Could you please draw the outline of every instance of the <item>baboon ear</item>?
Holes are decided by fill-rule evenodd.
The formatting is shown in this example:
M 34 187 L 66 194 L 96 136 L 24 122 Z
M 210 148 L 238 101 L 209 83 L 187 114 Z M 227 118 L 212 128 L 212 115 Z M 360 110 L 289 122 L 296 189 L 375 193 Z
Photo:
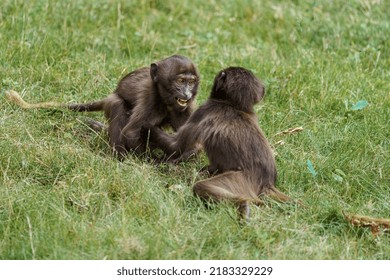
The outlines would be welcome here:
M 263 98 L 266 92 L 265 87 L 264 85 L 261 85 L 261 92 L 260 96 L 261 94 L 261 100 Z
M 225 71 L 221 71 L 214 79 L 214 81 L 210 95 L 210 98 L 222 99 L 222 100 L 226 99 L 226 97 L 222 90 L 221 92 L 221 90 L 224 84 L 226 79 L 226 75 Z
M 157 79 L 158 73 L 158 65 L 156 63 L 152 63 L 150 67 L 150 74 L 153 81 L 153 82 L 157 82 L 158 78 Z
M 261 85 L 259 87 L 255 89 L 256 95 L 255 93 L 255 98 L 254 102 L 255 104 L 261 101 L 264 96 L 265 92 L 265 88 L 263 84 L 259 84 Z
M 227 76 L 225 71 L 222 71 L 219 76 L 218 79 L 216 90 L 218 90 L 222 87 L 220 86 L 223 86 L 226 80 Z
M 225 71 L 222 71 L 219 76 L 219 79 L 223 81 L 225 81 L 227 76 Z

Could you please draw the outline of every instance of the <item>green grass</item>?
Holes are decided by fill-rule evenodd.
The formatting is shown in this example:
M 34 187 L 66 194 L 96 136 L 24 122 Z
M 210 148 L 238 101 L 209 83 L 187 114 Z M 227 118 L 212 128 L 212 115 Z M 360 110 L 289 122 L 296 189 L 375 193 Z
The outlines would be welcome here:
M 0 234 L 0 259 L 390 259 L 390 235 L 383 233 L 374 238 L 369 229 L 352 227 L 343 218 L 342 211 L 377 217 L 389 218 L 390 208 L 390 21 L 390 2 L 382 0 L 326 1 L 209 1 L 81 1 L 18 1 L 4 0 L 0 9 Z M 130 156 L 122 164 L 111 156 L 106 137 L 92 132 L 82 121 L 83 115 L 65 111 L 24 111 L 5 100 L 3 92 L 11 89 L 21 92 L 25 99 L 32 102 L 54 100 L 62 102 L 95 100 L 107 95 L 125 73 L 175 53 L 190 57 L 199 68 L 202 80 L 197 104 L 206 100 L 215 74 L 225 67 L 237 65 L 251 69 L 266 84 L 266 97 L 256 109 L 260 125 L 273 145 L 281 139 L 286 143 L 277 147 L 278 188 L 308 205 L 306 209 L 270 201 L 272 207 L 252 208 L 252 221 L 244 226 L 239 224 L 234 208 L 228 204 L 221 204 L 211 209 L 205 208 L 200 200 L 192 196 L 191 187 L 199 177 L 198 172 L 207 162 L 205 156 L 179 165 L 154 167 L 142 159 Z M 272 136 L 281 131 L 298 125 L 306 129 L 301 133 L 285 136 Z M 368 107 L 354 112 L 350 107 L 360 100 L 367 100 Z M 306 166 L 307 159 L 313 163 L 317 176 L 313 177 Z M 95 113 L 87 115 L 103 121 L 103 115 Z M 183 186 L 174 190 L 164 187 L 173 184 Z

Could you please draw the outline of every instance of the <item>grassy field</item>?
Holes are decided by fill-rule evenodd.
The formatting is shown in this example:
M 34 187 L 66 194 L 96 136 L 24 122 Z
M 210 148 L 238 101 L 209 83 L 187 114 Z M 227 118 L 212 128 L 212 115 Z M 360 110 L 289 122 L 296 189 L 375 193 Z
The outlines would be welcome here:
M 390 8 L 390 1 L 381 0 L 325 1 L 298 0 L 294 1 L 209 1 L 176 0 L 172 1 L 95 1 L 3 0 L 0 11 L 0 259 L 390 259 L 390 235 L 381 232 L 375 238 L 369 228 L 355 228 L 345 221 L 342 211 L 377 217 L 390 218 Z M 198 171 L 208 162 L 204 154 L 192 161 L 178 165 L 162 165 L 156 168 L 141 158 L 130 156 L 122 163 L 111 156 L 106 135 L 93 133 L 82 121 L 85 116 L 104 121 L 102 113 L 80 114 L 64 111 L 35 110 L 25 111 L 8 102 L 3 95 L 5 91 L 12 89 L 21 93 L 26 100 L 33 102 L 45 101 L 78 102 L 98 99 L 110 93 L 124 74 L 176 53 L 190 57 L 198 67 L 201 74 L 201 86 L 197 103 L 201 104 L 207 98 L 215 74 L 226 66 L 242 66 L 252 70 L 266 84 L 266 95 L 262 103 L 256 107 L 260 125 L 275 149 L 279 176 L 277 188 L 308 205 L 306 209 L 269 201 L 269 207 L 253 208 L 251 222 L 241 226 L 233 206 L 225 203 L 208 210 L 191 192 L 191 186 L 199 178 Z M 301 125 L 305 131 L 292 135 L 276 136 L 278 132 Z M 285 145 L 275 145 L 282 139 Z M 312 163 L 313 169 L 308 168 L 308 161 Z

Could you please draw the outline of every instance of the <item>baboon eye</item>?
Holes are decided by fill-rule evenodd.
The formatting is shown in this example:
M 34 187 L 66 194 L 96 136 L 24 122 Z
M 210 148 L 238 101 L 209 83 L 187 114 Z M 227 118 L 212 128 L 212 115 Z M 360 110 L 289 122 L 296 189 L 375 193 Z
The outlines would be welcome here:
M 184 83 L 184 79 L 182 78 L 178 78 L 177 81 L 178 84 L 180 85 Z
M 196 80 L 194 79 L 190 79 L 189 81 L 189 85 L 193 86 L 195 84 Z

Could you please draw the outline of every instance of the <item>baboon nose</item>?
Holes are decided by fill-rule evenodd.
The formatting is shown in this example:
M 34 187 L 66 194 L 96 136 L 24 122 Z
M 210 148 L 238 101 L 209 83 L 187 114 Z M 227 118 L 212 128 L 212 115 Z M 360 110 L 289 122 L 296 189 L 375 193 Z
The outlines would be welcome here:
M 186 90 L 185 92 L 185 96 L 186 96 L 188 100 L 192 98 L 192 94 L 190 90 Z

